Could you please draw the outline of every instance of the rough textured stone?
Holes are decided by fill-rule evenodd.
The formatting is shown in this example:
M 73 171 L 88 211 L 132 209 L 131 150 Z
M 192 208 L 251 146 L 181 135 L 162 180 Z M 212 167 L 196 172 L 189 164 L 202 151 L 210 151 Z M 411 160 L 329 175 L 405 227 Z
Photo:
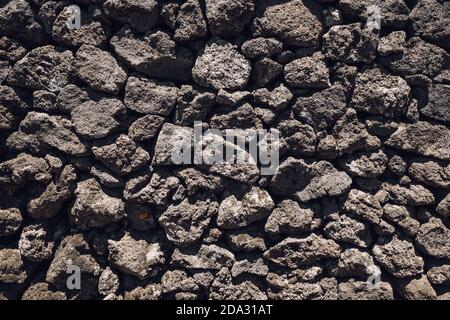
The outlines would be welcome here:
M 241 49 L 242 53 L 247 57 L 252 59 L 262 57 L 270 57 L 277 54 L 282 53 L 283 43 L 274 38 L 267 38 L 259 37 L 254 39 L 249 40 L 242 44 Z
M 217 213 L 219 205 L 214 199 L 209 199 L 206 194 L 199 193 L 193 197 L 183 200 L 180 204 L 170 206 L 159 218 L 159 223 L 165 228 L 168 239 L 178 245 L 183 246 L 188 246 L 199 240 L 210 223 L 211 217 Z
M 396 149 L 432 157 L 443 160 L 450 160 L 450 130 L 444 126 L 440 125 L 433 125 L 427 122 L 421 121 L 414 124 L 409 124 L 401 125 L 397 131 L 392 135 L 386 143 L 389 146 Z
M 420 160 L 412 163 L 409 168 L 408 171 L 411 176 L 418 181 L 424 184 L 432 187 L 448 189 L 450 188 L 450 166 L 441 166 L 438 162 L 430 161 L 424 162 Z
M 401 205 L 422 206 L 435 204 L 435 198 L 433 194 L 429 190 L 424 187 L 420 185 L 412 185 L 408 188 L 400 185 L 395 185 L 387 183 L 382 183 L 382 189 L 387 192 L 388 199 L 394 203 Z
M 412 11 L 410 17 L 413 23 L 413 27 L 416 34 L 428 40 L 439 44 L 445 47 L 449 47 L 450 27 L 447 17 L 450 3 L 433 0 L 420 0 Z M 440 23 L 433 23 L 436 21 L 440 21 Z
M 301 202 L 306 202 L 328 196 L 337 196 L 342 194 L 350 189 L 351 179 L 346 173 L 337 171 L 329 162 L 324 161 L 308 164 L 304 161 L 290 158 L 279 166 L 271 182 L 271 188 L 274 193 L 280 195 L 293 195 Z
M 215 103 L 216 95 L 210 91 L 198 90 L 191 86 L 182 86 L 179 92 L 177 101 L 176 114 L 176 118 L 175 123 L 179 125 L 186 126 L 193 126 L 196 121 L 203 121 L 207 116 L 211 109 Z
M 423 75 L 433 79 L 440 71 L 442 69 L 448 66 L 449 57 L 445 50 L 437 46 L 431 44 L 417 37 L 413 37 L 406 42 L 402 51 L 388 56 L 384 62 L 388 67 L 396 73 L 406 77 L 416 75 Z
M 130 109 L 137 112 L 145 114 L 151 114 L 163 116 L 168 116 L 174 107 L 178 97 L 178 90 L 172 83 L 166 82 L 161 82 L 150 80 L 144 78 L 130 77 L 128 80 L 126 87 L 126 91 L 124 103 Z
M 405 299 L 410 300 L 433 300 L 437 298 L 437 294 L 431 285 L 426 275 L 424 275 L 419 279 L 413 279 L 410 281 L 403 284 L 400 289 L 400 293 Z
M 193 40 L 203 37 L 207 34 L 207 25 L 199 0 L 190 0 L 185 2 L 180 6 L 175 19 L 174 16 L 174 26 L 175 32 L 174 39 L 181 42 Z
M 266 218 L 271 212 L 275 205 L 272 199 L 268 193 L 260 188 L 256 187 L 253 187 L 249 190 L 240 191 L 235 194 L 225 194 L 224 199 L 220 205 L 217 218 L 217 224 L 224 229 L 232 229 L 246 226 L 256 221 Z
M 420 110 L 424 114 L 429 117 L 446 123 L 450 123 L 450 112 L 448 106 L 450 102 L 450 85 L 433 85 L 429 90 L 429 94 L 428 96 L 429 100 L 427 106 Z
M 427 273 L 427 277 L 429 281 L 433 284 L 438 285 L 448 285 L 450 282 L 450 266 L 448 265 L 443 265 L 439 266 L 436 266 L 431 268 Z
M 375 153 L 365 154 L 356 154 L 348 156 L 344 159 L 340 161 L 340 164 L 344 169 L 347 173 L 353 176 L 364 178 L 374 178 L 382 175 L 385 171 L 388 163 L 388 159 L 384 152 L 381 150 Z
M 350 106 L 358 111 L 363 111 L 372 114 L 378 114 L 387 117 L 397 117 L 406 114 L 410 94 L 411 90 L 406 81 L 399 77 L 391 76 L 378 69 L 369 69 L 359 75 L 356 80 L 355 88 Z
M 129 129 L 128 136 L 135 141 L 139 141 L 140 142 L 152 139 L 157 135 L 163 124 L 165 119 L 162 117 L 155 115 L 147 115 L 138 119 L 131 125 Z
M 411 217 L 411 214 L 406 207 L 388 204 L 383 207 L 384 212 L 383 217 L 387 220 L 391 222 L 400 226 L 404 230 L 407 235 L 411 236 L 415 236 L 419 230 L 420 226 L 419 222 Z
M 328 32 L 323 37 L 323 50 L 325 57 L 333 60 L 351 64 L 362 63 L 370 63 L 375 59 L 378 42 L 378 36 L 375 31 L 368 28 L 362 28 L 358 22 L 350 25 L 342 25 L 332 26 Z
M 201 86 L 208 87 L 218 90 L 221 89 L 228 89 L 232 90 L 244 87 L 249 81 L 251 73 L 251 66 L 248 60 L 238 52 L 236 48 L 230 43 L 219 40 L 214 40 L 206 45 L 205 49 L 199 56 L 192 70 L 192 75 L 195 82 Z
M 15 64 L 8 76 L 7 80 L 8 84 L 33 90 L 40 90 L 44 89 L 53 92 L 58 92 L 71 81 L 75 74 L 75 59 L 73 55 L 70 51 L 52 46 L 43 46 L 35 49 L 31 51 L 23 58 Z
M 367 287 L 367 282 L 357 281 L 351 282 L 344 282 L 339 284 L 339 298 L 342 300 L 394 300 L 394 295 L 393 290 L 390 284 L 386 282 L 381 282 L 379 287 L 375 289 L 371 289 Z
M 158 23 L 158 11 L 159 7 L 157 0 L 108 0 L 104 2 L 103 7 L 108 17 L 123 23 L 128 23 L 135 29 L 140 32 L 145 32 L 151 30 Z
M 185 253 L 176 248 L 172 255 L 171 263 L 177 266 L 186 268 L 187 269 L 204 269 L 219 270 L 223 267 L 232 267 L 235 261 L 234 255 L 229 251 L 225 249 L 215 245 L 202 245 L 197 252 L 189 252 Z
M 298 88 L 308 88 L 323 89 L 328 87 L 331 85 L 329 79 L 329 71 L 324 61 L 322 56 L 319 52 L 311 57 L 306 57 L 295 60 L 286 65 L 284 69 L 284 74 L 285 80 L 290 86 Z
M 0 0 L 0 300 L 340 300 L 450 300 L 449 286 L 450 234 L 450 142 L 449 123 L 450 69 L 449 6 L 446 0 L 94 0 L 57 1 L 37 0 Z M 76 284 L 74 273 L 80 269 L 81 288 L 72 290 L 67 281 Z
M 167 165 L 176 164 L 176 162 L 181 162 L 183 154 L 183 148 L 190 148 L 192 145 L 193 129 L 186 127 L 177 126 L 166 122 L 163 126 L 159 134 L 155 148 L 155 156 L 152 162 L 157 165 Z
M 450 255 L 450 230 L 444 225 L 440 219 L 432 217 L 426 224 L 422 224 L 416 237 L 416 243 L 418 250 L 426 254 L 439 259 L 445 258 L 448 259 Z
M 84 230 L 92 228 L 99 228 L 115 222 L 121 220 L 125 214 L 123 201 L 119 198 L 112 197 L 106 194 L 95 179 L 91 179 L 78 183 L 75 192 L 75 202 L 70 212 L 70 216 L 73 223 L 79 228 Z
M 87 153 L 87 147 L 73 131 L 73 124 L 65 118 L 54 116 L 50 116 L 45 113 L 29 112 L 25 118 L 20 124 L 19 131 L 15 132 L 9 136 L 7 142 L 10 148 L 20 151 L 27 151 L 35 153 L 42 153 L 54 149 L 73 156 L 79 156 Z
M 0 249 L 0 281 L 3 283 L 9 283 L 22 284 L 26 279 L 28 275 L 21 255 L 19 250 L 13 249 Z
M 413 276 L 420 275 L 423 271 L 424 262 L 422 258 L 416 254 L 413 244 L 407 241 L 399 239 L 395 237 L 392 239 L 381 239 L 381 243 L 374 246 L 372 250 L 375 260 L 389 272 L 394 276 L 398 278 L 412 277 Z
M 191 78 L 191 69 L 194 61 L 191 51 L 183 47 L 178 47 L 168 34 L 161 31 L 146 35 L 145 37 L 137 37 L 130 29 L 124 28 L 113 37 L 110 42 L 118 57 L 129 67 L 146 75 L 164 80 L 177 80 L 186 81 Z M 137 56 L 136 52 L 141 52 Z
M 51 176 L 48 163 L 44 159 L 35 157 L 25 154 L 21 154 L 16 158 L 0 163 L 0 183 L 5 184 L 20 185 L 29 182 L 47 183 L 51 180 Z
M 317 45 L 322 29 L 321 21 L 323 9 L 317 2 L 313 1 L 289 1 L 285 3 L 268 6 L 261 17 L 254 20 L 252 26 L 253 34 L 257 36 L 274 37 L 280 38 L 284 42 L 290 45 L 302 47 L 311 47 Z
M 372 238 L 369 227 L 367 223 L 363 223 L 353 219 L 345 215 L 341 215 L 333 221 L 329 222 L 324 228 L 325 234 L 332 239 L 338 242 L 343 242 L 365 248 L 369 247 L 372 241 Z
M 114 266 L 125 273 L 139 278 L 140 279 L 145 279 L 156 275 L 162 265 L 165 261 L 165 257 L 160 244 L 157 242 L 149 242 L 143 239 L 138 240 L 127 234 L 117 241 L 108 240 L 109 259 Z
M 0 209 L 0 237 L 3 237 L 12 235 L 15 233 L 19 230 L 23 220 L 20 210 L 16 208 L 11 208 L 7 209 Z
M 74 13 L 67 5 L 57 16 L 54 21 L 51 32 L 52 37 L 58 42 L 63 45 L 73 47 L 78 47 L 84 44 L 96 46 L 104 46 L 109 35 L 109 31 L 102 22 L 95 18 L 94 12 L 80 8 L 80 28 L 75 28 L 71 27 L 68 21 L 73 21 Z
M 22 41 L 29 42 L 33 44 L 40 44 L 45 38 L 45 31 L 39 23 L 35 14 L 30 4 L 24 0 L 14 0 L 12 1 L 5 1 L 0 4 L 0 34 L 16 38 Z
M 123 87 L 127 77 L 126 71 L 120 66 L 112 55 L 107 52 L 90 45 L 82 45 L 76 53 L 76 70 L 78 77 L 93 89 L 107 93 L 118 94 Z
M 298 118 L 309 124 L 315 128 L 320 130 L 332 127 L 337 120 L 343 115 L 347 107 L 345 92 L 343 86 L 336 85 L 322 91 L 315 93 L 309 97 L 299 97 L 293 109 Z
M 371 194 L 360 191 L 361 190 L 352 189 L 349 194 L 347 199 L 344 205 L 343 210 L 349 213 L 375 224 L 378 224 L 380 220 L 379 219 L 383 214 L 383 210 L 378 200 L 373 196 Z
M 207 21 L 208 19 L 209 28 L 213 36 L 226 37 L 239 35 L 246 25 L 252 21 L 255 5 L 253 0 L 248 1 L 246 0 L 206 0 L 205 3 Z
M 18 245 L 21 256 L 22 256 L 29 260 L 38 262 L 49 259 L 52 257 L 54 249 L 54 243 L 51 239 L 49 229 L 44 226 L 40 225 L 30 225 L 25 227 L 22 231 Z
M 101 271 L 101 267 L 94 258 L 90 250 L 91 249 L 85 238 L 80 234 L 66 236 L 61 242 L 47 271 L 45 279 L 46 282 L 53 285 L 59 290 L 67 290 L 67 281 L 71 274 L 66 271 L 72 266 L 76 266 L 79 267 L 81 275 L 81 291 L 78 295 L 87 299 L 96 295 L 98 281 Z
M 104 165 L 115 173 L 122 176 L 129 174 L 139 169 L 144 166 L 149 164 L 150 158 L 149 154 L 126 135 L 120 135 L 113 143 L 109 144 L 98 143 L 100 145 L 94 145 L 92 149 L 95 158 L 101 161 Z
M 363 21 L 367 21 L 368 15 L 370 14 L 369 7 L 375 5 L 379 7 L 382 18 L 381 26 L 391 26 L 400 27 L 405 25 L 408 20 L 408 16 L 410 11 L 405 1 L 401 0 L 389 0 L 381 2 L 374 0 L 364 0 L 360 1 L 356 0 L 343 0 L 339 3 L 344 13 L 352 17 L 356 17 Z
M 40 282 L 31 286 L 26 290 L 22 296 L 22 300 L 29 301 L 37 300 L 40 301 L 67 300 L 65 293 L 60 291 L 54 291 L 49 289 L 49 284 L 44 282 Z
M 266 88 L 259 89 L 254 91 L 253 94 L 255 102 L 269 107 L 274 109 L 279 110 L 283 109 L 287 107 L 294 97 L 291 91 L 287 87 L 281 84 L 275 88 L 271 91 Z
M 291 268 L 296 268 L 303 265 L 307 265 L 324 259 L 335 258 L 339 257 L 340 253 L 340 246 L 332 240 L 327 240 L 320 236 L 313 234 L 308 237 L 300 239 L 288 238 L 268 250 L 264 253 L 264 257 L 281 266 L 285 266 Z
M 439 203 L 436 209 L 437 212 L 441 215 L 445 217 L 449 217 L 450 215 L 450 194 L 449 194 L 440 202 Z
M 339 277 L 344 277 L 367 278 L 372 275 L 371 269 L 374 265 L 373 257 L 368 253 L 354 248 L 346 250 L 342 252 L 336 264 L 332 264 L 330 268 L 332 274 Z
M 248 300 L 252 299 L 261 300 L 267 300 L 267 295 L 253 282 L 249 280 L 245 280 L 238 283 L 237 284 L 233 283 L 231 273 L 228 268 L 222 268 L 218 273 L 211 286 L 211 299 L 216 300 L 222 300 L 226 299 L 233 300 Z
M 76 181 L 77 177 L 75 169 L 72 165 L 68 165 L 62 170 L 60 175 L 46 187 L 44 191 L 28 202 L 27 210 L 28 214 L 35 219 L 49 219 L 59 214 L 62 210 L 64 205 L 72 196 L 76 187 Z
M 291 200 L 285 200 L 280 203 L 278 207 L 273 210 L 266 223 L 265 227 L 265 231 L 272 235 L 283 234 L 297 234 L 310 232 L 318 228 L 321 224 L 321 220 L 317 213 L 317 208 L 310 208 L 309 206 L 303 205 Z

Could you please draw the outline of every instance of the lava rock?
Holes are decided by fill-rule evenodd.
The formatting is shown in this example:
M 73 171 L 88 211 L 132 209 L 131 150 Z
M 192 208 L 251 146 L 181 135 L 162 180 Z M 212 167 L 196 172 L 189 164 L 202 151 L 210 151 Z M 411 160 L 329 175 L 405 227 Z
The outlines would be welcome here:
M 95 179 L 90 179 L 82 182 L 79 182 L 75 191 L 75 202 L 70 211 L 70 218 L 75 225 L 82 230 L 85 230 L 93 228 L 100 228 L 118 221 L 122 219 L 125 213 L 124 204 L 120 198 L 112 197 L 105 193 Z
M 251 66 L 248 60 L 238 52 L 236 48 L 232 44 L 222 40 L 215 40 L 208 43 L 203 51 L 198 57 L 192 70 L 192 75 L 193 79 L 198 85 L 211 88 L 216 90 L 223 89 L 233 90 L 242 88 L 247 84 L 250 79 L 251 71 Z

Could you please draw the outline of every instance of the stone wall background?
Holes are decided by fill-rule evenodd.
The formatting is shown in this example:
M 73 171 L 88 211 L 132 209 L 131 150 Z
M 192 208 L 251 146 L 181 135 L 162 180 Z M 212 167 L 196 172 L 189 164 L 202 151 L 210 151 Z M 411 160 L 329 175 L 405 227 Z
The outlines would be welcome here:
M 138 0 L 82 0 L 76 1 L 0 0 L 0 299 L 450 299 L 450 58 L 450 1 L 435 0 L 291 0 L 190 0 L 184 1 Z M 281 132 L 280 148 L 281 164 L 273 177 L 261 176 L 257 162 L 239 166 L 174 165 L 169 151 L 192 132 L 194 121 L 203 121 L 206 129 L 277 129 Z M 72 19 L 77 5 L 80 10 L 81 26 Z

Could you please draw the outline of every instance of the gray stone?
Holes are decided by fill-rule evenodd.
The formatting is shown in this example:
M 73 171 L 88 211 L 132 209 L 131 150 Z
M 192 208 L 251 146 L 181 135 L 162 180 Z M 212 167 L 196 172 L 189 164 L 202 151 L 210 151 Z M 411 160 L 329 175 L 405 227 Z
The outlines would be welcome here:
M 50 230 L 42 225 L 30 225 L 25 227 L 22 231 L 18 245 L 21 256 L 25 257 L 27 259 L 32 261 L 39 262 L 52 258 L 54 249 L 54 243 L 51 238 Z
M 430 87 L 428 95 L 428 104 L 423 108 L 420 111 L 424 114 L 429 117 L 446 123 L 450 123 L 450 112 L 448 106 L 450 102 L 450 85 L 441 85 L 437 84 Z
M 107 141 L 104 143 L 99 142 L 91 148 L 95 158 L 101 161 L 104 165 L 115 173 L 121 176 L 127 175 L 141 168 L 150 163 L 150 158 L 149 154 L 126 135 L 121 135 L 114 141 Z
M 368 28 L 362 28 L 360 23 L 355 23 L 353 24 L 332 26 L 328 32 L 323 37 L 323 51 L 326 58 L 333 60 L 351 64 L 364 63 L 370 63 L 375 59 L 378 42 L 378 36 L 375 31 Z
M 121 123 L 120 118 L 125 114 L 126 110 L 122 102 L 118 99 L 106 97 L 100 97 L 100 99 L 92 100 L 87 101 L 76 107 L 71 112 L 71 116 L 76 132 L 85 139 L 90 140 L 105 138 L 106 137 L 120 128 Z
M 450 255 L 450 231 L 443 223 L 439 218 L 432 217 L 426 224 L 422 224 L 416 237 L 416 241 L 415 243 L 419 251 L 424 253 L 435 258 L 442 259 L 449 259 Z
M 288 267 L 294 269 L 304 265 L 308 265 L 324 259 L 339 258 L 341 249 L 338 244 L 332 240 L 328 240 L 314 234 L 311 234 L 309 237 L 300 239 L 288 238 L 274 246 L 265 252 L 263 256 L 278 265 Z
M 44 153 L 50 150 L 55 149 L 67 154 L 74 156 L 79 156 L 87 154 L 87 146 L 77 137 L 73 131 L 73 124 L 68 120 L 64 118 L 56 116 L 50 116 L 44 113 L 29 112 L 25 118 L 20 124 L 19 131 L 15 132 L 8 137 L 7 143 L 10 148 L 19 151 L 27 151 L 35 153 Z
M 340 3 L 340 7 L 342 8 L 343 12 L 353 18 L 358 18 L 362 21 L 366 22 L 370 13 L 369 7 L 376 5 L 380 10 L 380 14 L 382 17 L 381 27 L 385 26 L 390 27 L 396 27 L 396 28 L 405 26 L 408 20 L 408 16 L 410 12 L 408 7 L 404 0 L 389 0 L 381 2 L 374 0 L 342 0 Z
M 445 47 L 449 48 L 450 26 L 447 17 L 448 10 L 450 9 L 448 2 L 442 2 L 435 0 L 420 0 L 411 12 L 410 18 L 413 25 L 413 29 L 417 35 L 429 41 L 434 42 Z M 441 23 L 434 23 L 438 21 Z
M 350 107 L 358 111 L 362 111 L 372 114 L 382 115 L 389 118 L 405 115 L 408 107 L 411 90 L 406 81 L 399 77 L 389 75 L 379 69 L 370 69 L 358 75 L 356 80 L 355 87 Z
M 152 139 L 157 135 L 163 124 L 165 120 L 164 118 L 156 115 L 147 115 L 138 119 L 132 123 L 129 129 L 128 136 L 135 141 L 140 142 Z
M 316 2 L 308 0 L 304 1 L 295 0 L 284 3 L 272 5 L 267 7 L 261 17 L 254 19 L 252 27 L 254 36 L 275 37 L 279 39 L 287 44 L 302 47 L 313 47 L 318 44 L 321 33 L 323 28 L 321 23 L 323 12 L 322 6 Z
M 307 165 L 306 161 L 289 158 L 279 166 L 270 184 L 272 191 L 278 195 L 293 195 L 299 202 L 306 202 L 328 196 L 337 196 L 347 192 L 350 188 L 352 182 L 350 177 L 344 172 L 340 172 L 333 167 L 331 163 L 325 161 L 315 162 Z
M 130 77 L 127 82 L 124 102 L 127 107 L 132 110 L 140 113 L 164 116 L 168 116 L 176 104 L 178 96 L 178 88 L 173 84 L 169 82 L 163 82 L 134 77 Z
M 219 205 L 214 198 L 209 198 L 206 193 L 198 193 L 194 196 L 186 199 L 177 205 L 171 205 L 159 218 L 159 222 L 163 227 L 169 240 L 179 246 L 187 246 L 191 245 L 201 238 L 204 232 L 209 226 L 212 216 L 216 214 L 218 209 Z
M 309 97 L 299 97 L 293 109 L 298 118 L 319 130 L 326 129 L 332 127 L 337 120 L 344 114 L 347 107 L 345 92 L 344 88 L 339 85 L 333 85 L 332 87 L 316 93 Z
M 7 78 L 7 83 L 13 86 L 21 87 L 32 90 L 47 90 L 51 92 L 58 92 L 64 87 L 69 84 L 75 75 L 75 59 L 72 53 L 73 52 L 49 45 L 34 49 L 14 65 Z
M 241 49 L 242 53 L 247 57 L 253 59 L 261 57 L 269 57 L 282 53 L 283 43 L 274 38 L 267 38 L 259 37 L 257 38 L 248 40 L 242 44 Z
M 216 90 L 223 89 L 233 90 L 243 88 L 249 81 L 251 73 L 251 66 L 249 61 L 237 51 L 236 47 L 230 43 L 220 40 L 215 40 L 208 43 L 203 51 L 199 56 L 192 70 L 192 76 L 195 82 L 201 86 L 208 87 Z
M 76 187 L 77 175 L 75 169 L 72 165 L 67 165 L 61 172 L 45 189 L 43 192 L 36 195 L 31 199 L 27 206 L 27 211 L 30 216 L 35 219 L 50 219 L 62 212 L 63 206 L 72 196 Z
M 107 16 L 121 23 L 128 23 L 135 29 L 140 32 L 144 32 L 149 31 L 156 26 L 158 22 L 159 8 L 158 2 L 155 0 L 108 0 L 103 3 L 103 7 Z
M 247 24 L 251 22 L 254 15 L 254 11 L 255 7 L 254 0 L 246 1 L 248 0 L 205 0 L 206 13 L 206 17 L 208 21 L 209 28 L 213 36 L 227 37 L 239 35 Z
M 293 87 L 298 88 L 324 89 L 331 86 L 329 78 L 329 70 L 325 64 L 323 55 L 320 53 L 316 53 L 311 57 L 306 57 L 295 60 L 286 65 L 284 69 L 284 76 L 286 83 Z
M 67 5 L 57 16 L 53 23 L 51 34 L 53 39 L 65 46 L 74 47 L 78 47 L 84 44 L 96 46 L 105 46 L 106 42 L 109 37 L 109 30 L 99 20 L 94 17 L 94 12 L 80 7 L 81 20 L 80 28 L 72 28 L 68 22 L 73 20 L 73 11 Z
M 10 208 L 6 209 L 0 209 L 0 237 L 5 237 L 10 236 L 16 233 L 20 229 L 23 219 L 20 210 L 16 208 Z
M 221 247 L 214 245 L 202 245 L 196 252 L 190 253 L 185 253 L 176 248 L 172 255 L 172 259 L 171 263 L 176 266 L 182 267 L 186 269 L 204 269 L 219 270 L 223 267 L 231 267 L 235 262 L 235 258 L 233 254 L 229 251 Z
M 165 257 L 160 244 L 157 242 L 149 242 L 143 239 L 139 240 L 135 239 L 129 234 L 125 234 L 119 241 L 112 240 L 108 240 L 109 260 L 111 264 L 123 272 L 136 277 L 142 280 L 156 275 L 165 261 Z
M 79 78 L 93 89 L 96 90 L 107 93 L 118 94 L 123 87 L 127 78 L 127 73 L 117 62 L 111 54 L 107 52 L 90 45 L 82 45 L 78 50 L 76 54 L 76 71 Z
M 412 243 L 405 240 L 400 240 L 395 236 L 391 239 L 382 239 L 381 243 L 375 245 L 372 250 L 375 260 L 396 278 L 402 278 L 416 276 L 423 273 L 424 261 L 416 252 Z
M 217 218 L 217 223 L 221 228 L 230 229 L 238 228 L 247 226 L 252 223 L 263 219 L 269 216 L 275 205 L 267 191 L 257 187 L 252 187 L 251 189 L 237 192 L 235 193 L 225 193 L 224 198 L 220 205 Z
M 361 247 L 366 248 L 370 246 L 372 242 L 372 238 L 369 225 L 366 223 L 360 222 L 351 218 L 346 215 L 341 215 L 327 224 L 326 224 L 324 228 L 325 234 L 332 239 L 338 242 L 350 243 L 350 244 Z
M 446 189 L 450 189 L 450 164 L 446 166 L 434 161 L 422 161 L 419 159 L 411 164 L 408 171 L 412 178 L 425 185 L 433 187 Z
M 267 220 L 265 227 L 265 231 L 272 235 L 285 234 L 295 235 L 298 234 L 311 232 L 318 228 L 321 224 L 321 220 L 317 213 L 317 208 L 310 208 L 310 206 L 303 205 L 291 200 L 283 200 L 273 211 Z
M 147 34 L 143 37 L 136 36 L 129 28 L 125 27 L 110 40 L 111 45 L 119 58 L 129 67 L 148 76 L 164 80 L 173 80 L 188 81 L 191 77 L 191 69 L 194 63 L 194 58 L 189 50 L 183 47 L 178 47 L 168 34 L 161 31 Z M 137 56 L 136 52 L 141 52 Z
M 82 230 L 87 230 L 93 228 L 100 228 L 121 220 L 125 213 L 124 204 L 122 200 L 118 198 L 109 196 L 103 191 L 98 183 L 95 179 L 90 179 L 78 183 L 75 193 L 75 202 L 70 211 L 70 217 L 73 224 L 78 228 Z
M 386 145 L 395 149 L 419 154 L 432 157 L 443 160 L 450 160 L 450 130 L 444 126 L 440 125 L 433 125 L 427 122 L 421 121 L 413 124 L 402 124 L 399 128 L 389 139 L 386 143 Z

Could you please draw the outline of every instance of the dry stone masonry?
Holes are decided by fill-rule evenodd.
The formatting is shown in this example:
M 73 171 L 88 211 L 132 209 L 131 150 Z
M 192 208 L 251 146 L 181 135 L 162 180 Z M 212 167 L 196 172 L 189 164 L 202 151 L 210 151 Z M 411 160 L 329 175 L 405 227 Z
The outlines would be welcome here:
M 313 300 L 394 299 L 450 299 L 450 0 L 141 0 L 0 0 L 0 299 L 29 300 L 282 299 Z M 278 152 L 279 161 L 269 174 L 263 171 L 264 161 L 250 157 L 248 131 L 276 129 L 280 137 L 269 148 Z M 214 148 L 218 143 L 232 149 L 234 158 L 246 157 L 246 163 L 209 162 L 216 156 Z M 172 156 L 174 148 L 204 151 L 203 161 L 182 162 Z M 220 135 L 233 129 L 242 146 Z M 198 130 L 209 133 L 200 141 L 192 139 Z

